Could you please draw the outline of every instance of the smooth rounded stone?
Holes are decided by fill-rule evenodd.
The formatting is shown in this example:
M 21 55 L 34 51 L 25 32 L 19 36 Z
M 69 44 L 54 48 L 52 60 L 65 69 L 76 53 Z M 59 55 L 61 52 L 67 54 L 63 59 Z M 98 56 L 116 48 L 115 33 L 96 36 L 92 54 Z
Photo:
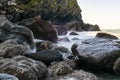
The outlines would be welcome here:
M 71 60 L 67 60 L 65 61 L 58 62 L 52 63 L 49 67 L 49 73 L 51 76 L 62 75 L 63 75 L 73 72 L 73 70 L 75 67 L 75 63 Z
M 26 47 L 17 43 L 15 40 L 8 40 L 2 43 L 0 43 L 0 57 L 9 58 L 19 55 L 23 55 L 27 53 L 28 53 Z
M 61 76 L 55 80 L 99 80 L 97 76 L 91 73 L 81 70 L 75 70 L 75 71 L 66 75 Z
M 53 26 L 56 30 L 59 36 L 60 35 L 66 35 L 67 34 L 67 30 L 64 26 L 54 25 Z
M 0 73 L 0 80 L 18 80 L 18 78 L 12 75 L 3 73 Z
M 52 62 L 56 61 L 60 61 L 64 59 L 63 58 L 61 52 L 57 50 L 42 50 L 44 51 L 35 52 L 37 53 L 28 54 L 24 55 L 26 56 L 33 59 L 44 62 L 44 63 L 48 65 Z
M 22 25 L 27 27 L 33 31 L 31 32 L 33 32 L 36 39 L 39 39 L 48 40 L 53 42 L 57 42 L 58 38 L 56 30 L 52 25 L 51 23 L 50 25 L 50 23 L 46 21 L 41 19 L 40 16 L 38 16 L 31 18 L 22 20 L 22 21 L 17 24 Z
M 32 59 L 22 56 L 17 56 L 15 57 L 14 57 L 10 59 L 8 58 L 0 60 L 0 72 L 3 73 L 7 73 L 12 75 L 16 75 L 14 76 L 18 77 L 19 80 L 37 80 L 39 78 L 46 76 L 48 71 L 46 66 L 41 62 L 40 61 L 36 61 Z
M 101 32 L 103 33 L 97 33 L 96 37 L 98 38 L 111 39 L 117 39 L 119 38 L 115 36 L 107 33 Z
M 116 74 L 120 75 L 120 58 L 118 58 L 114 64 L 113 70 L 114 70 Z
M 95 38 L 91 39 L 85 40 L 81 42 L 82 41 L 75 43 L 72 47 L 72 51 L 74 55 L 78 56 L 78 61 L 82 67 L 82 65 L 85 67 L 92 69 L 98 70 L 100 69 L 108 71 L 112 71 L 113 69 L 114 63 L 120 56 L 120 44 L 114 41 L 115 40 L 103 39 L 98 38 Z
M 66 42 L 70 42 L 69 38 L 65 37 L 61 38 L 60 37 L 58 41 Z
M 4 15 L 0 15 L 0 22 L 1 20 L 0 25 L 0 34 L 1 32 L 0 37 L 0 42 L 3 42 L 7 40 L 12 39 L 16 40 L 19 44 L 21 44 L 25 46 L 27 46 L 27 48 L 28 48 L 30 52 L 34 52 L 35 50 L 35 44 L 33 40 L 34 40 L 34 37 L 32 31 L 26 27 L 17 25 L 13 23 L 12 23 L 8 20 L 7 19 Z
M 42 41 L 44 42 L 40 42 L 36 43 L 37 48 L 37 52 L 44 50 L 54 50 L 54 48 L 59 47 L 57 45 L 49 41 Z
M 75 32 L 71 32 L 70 35 L 80 35 Z

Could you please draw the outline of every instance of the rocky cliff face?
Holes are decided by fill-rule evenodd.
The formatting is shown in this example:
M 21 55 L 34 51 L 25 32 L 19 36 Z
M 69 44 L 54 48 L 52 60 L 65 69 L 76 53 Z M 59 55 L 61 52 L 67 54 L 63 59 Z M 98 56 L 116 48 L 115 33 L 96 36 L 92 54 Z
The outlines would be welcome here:
M 0 3 L 0 10 L 1 8 L 0 12 L 3 13 L 5 13 L 8 18 L 13 22 L 18 22 L 22 20 L 23 19 L 25 19 L 33 17 L 40 15 L 42 19 L 49 21 L 51 21 L 52 24 L 66 26 L 64 25 L 70 22 L 76 21 L 79 22 L 80 25 L 79 26 L 81 31 L 81 28 L 84 29 L 84 23 L 82 19 L 81 12 L 81 10 L 79 6 L 78 5 L 76 0 L 1 0 Z

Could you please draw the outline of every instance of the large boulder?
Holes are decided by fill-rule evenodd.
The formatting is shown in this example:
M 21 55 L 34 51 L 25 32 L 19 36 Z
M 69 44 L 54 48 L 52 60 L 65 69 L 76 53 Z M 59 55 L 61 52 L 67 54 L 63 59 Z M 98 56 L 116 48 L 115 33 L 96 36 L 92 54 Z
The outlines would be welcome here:
M 59 75 L 63 75 L 73 72 L 74 67 L 75 69 L 75 65 L 74 61 L 70 60 L 66 60 L 66 61 L 57 62 L 50 65 L 49 68 L 49 72 L 51 76 Z
M 27 47 L 31 53 L 32 52 L 35 51 L 35 47 L 34 38 L 32 31 L 26 27 L 17 25 L 9 21 L 4 15 L 0 15 L 0 34 L 1 32 L 0 37 L 0 42 L 3 42 L 10 39 L 14 39 L 15 40 L 20 44 L 27 46 Z
M 54 80 L 99 80 L 97 76 L 92 73 L 87 72 L 82 70 L 75 70 L 75 71 L 64 76 L 62 76 Z
M 113 70 L 114 63 L 117 59 L 118 58 L 120 57 L 120 44 L 113 40 L 108 39 L 92 38 L 94 39 L 83 40 L 85 41 L 75 43 L 72 47 L 72 51 L 74 55 L 78 56 L 79 63 L 85 67 L 92 69 L 98 70 L 100 69 L 104 70 L 109 71 Z
M 120 58 L 118 58 L 114 64 L 114 65 L 113 69 L 116 74 L 120 75 Z
M 29 19 L 25 19 L 20 22 L 19 21 L 19 25 L 22 25 L 27 27 L 33 31 L 34 35 L 35 38 L 40 39 L 48 40 L 54 42 L 56 42 L 58 38 L 57 39 L 57 34 L 56 29 L 52 26 L 53 25 L 48 22 L 43 20 L 38 16 L 36 17 L 34 17 Z
M 52 62 L 56 61 L 60 61 L 64 59 L 63 58 L 61 52 L 57 50 L 42 50 L 44 51 L 40 51 L 32 54 L 28 54 L 24 55 L 26 56 L 33 59 L 41 61 L 48 65 Z
M 96 37 L 98 38 L 111 39 L 117 39 L 119 38 L 115 36 L 108 33 L 100 32 L 101 33 L 97 33 Z
M 0 57 L 6 58 L 10 58 L 18 55 L 23 55 L 27 53 L 27 50 L 25 46 L 19 44 L 14 40 L 8 40 L 2 43 L 0 43 Z
M 14 76 L 18 77 L 19 80 L 37 80 L 39 78 L 43 77 L 47 75 L 47 68 L 42 62 L 33 60 L 29 58 L 22 56 L 17 56 L 15 57 L 14 57 L 10 59 L 6 58 L 8 59 L 4 59 L 0 60 L 0 73 L 7 73 L 12 75 L 16 75 Z

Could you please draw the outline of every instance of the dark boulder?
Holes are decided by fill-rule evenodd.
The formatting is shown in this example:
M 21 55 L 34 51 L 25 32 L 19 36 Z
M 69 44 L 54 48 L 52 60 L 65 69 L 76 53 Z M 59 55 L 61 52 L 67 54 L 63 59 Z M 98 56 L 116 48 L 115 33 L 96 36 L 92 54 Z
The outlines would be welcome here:
M 67 30 L 80 31 L 81 31 L 81 27 L 79 23 L 80 22 L 74 21 L 72 22 L 70 22 L 65 25 L 65 27 Z
M 42 50 L 44 51 L 40 51 L 36 53 L 28 54 L 24 55 L 35 60 L 41 61 L 48 65 L 52 62 L 56 61 L 60 61 L 64 59 L 63 58 L 61 52 L 57 50 Z
M 65 27 L 57 25 L 53 25 L 53 26 L 56 30 L 59 36 L 60 35 L 66 35 L 67 33 L 67 29 Z
M 14 76 L 18 77 L 19 80 L 37 80 L 39 78 L 46 76 L 48 71 L 47 72 L 47 67 L 41 62 L 40 61 L 36 61 L 32 59 L 22 56 L 18 56 L 14 57 L 10 59 L 6 58 L 8 59 L 4 59 L 0 60 L 0 72 L 3 73 L 7 73 L 12 75 L 16 75 Z
M 71 32 L 70 35 L 80 35 L 75 32 Z
M 0 43 L 0 57 L 9 58 L 19 55 L 23 55 L 29 52 L 26 51 L 28 51 L 25 46 L 19 44 L 14 40 L 8 40 L 2 43 Z
M 18 78 L 12 75 L 3 73 L 0 73 L 0 80 L 18 80 Z
M 114 64 L 114 65 L 113 69 L 116 74 L 120 75 L 120 58 L 118 58 Z
M 100 27 L 96 24 L 94 25 L 86 23 L 88 24 L 86 24 L 84 23 L 82 27 L 82 30 L 87 31 L 100 31 Z
M 0 15 L 0 34 L 1 32 L 0 37 L 0 42 L 3 42 L 10 39 L 14 39 L 15 40 L 20 44 L 27 46 L 27 47 L 31 53 L 32 52 L 35 51 L 35 44 L 33 40 L 34 40 L 34 37 L 32 31 L 26 27 L 17 25 L 13 23 L 12 23 L 8 20 L 7 19 L 4 15 Z
M 25 19 L 18 23 L 19 25 L 23 25 L 27 27 L 33 31 L 35 38 L 40 39 L 48 40 L 54 42 L 56 42 L 58 38 L 57 39 L 57 34 L 56 29 L 52 26 L 53 25 L 48 22 L 43 20 L 38 16 L 33 18 L 27 19 Z
M 60 37 L 58 41 L 65 42 L 70 42 L 69 38 L 67 37 L 62 37 L 61 39 Z
M 98 38 L 111 39 L 117 39 L 119 38 L 115 36 L 107 33 L 102 33 L 104 32 L 100 33 L 97 33 L 96 37 Z
M 83 66 L 91 69 L 100 70 L 111 71 L 113 70 L 114 63 L 117 59 L 118 58 L 120 57 L 120 44 L 113 40 L 105 39 L 94 38 L 92 39 L 84 40 L 84 41 L 76 43 L 72 46 L 72 51 L 74 55 L 78 56 L 78 60 L 82 67 Z

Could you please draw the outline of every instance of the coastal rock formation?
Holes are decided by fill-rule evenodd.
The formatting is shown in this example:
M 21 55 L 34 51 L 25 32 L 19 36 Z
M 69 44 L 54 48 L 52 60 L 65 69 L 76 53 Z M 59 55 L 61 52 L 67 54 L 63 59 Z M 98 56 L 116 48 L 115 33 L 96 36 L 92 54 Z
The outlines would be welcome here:
M 33 34 L 34 32 L 34 37 L 38 39 L 48 40 L 54 42 L 56 42 L 58 38 L 57 39 L 57 34 L 56 29 L 52 26 L 53 25 L 48 22 L 43 20 L 38 16 L 33 18 L 27 19 L 25 19 L 20 22 L 19 21 L 19 25 L 23 25 L 27 27 L 32 30 Z
M 84 41 L 76 43 L 72 46 L 72 51 L 74 55 L 78 56 L 79 63 L 82 65 L 84 65 L 84 67 L 86 66 L 88 68 L 97 70 L 100 69 L 108 71 L 112 71 L 113 69 L 114 64 L 116 60 L 120 57 L 120 44 L 113 40 L 105 39 L 94 38 L 92 39 L 84 40 Z
M 19 44 L 21 44 L 25 46 L 29 49 L 30 52 L 34 52 L 35 50 L 35 44 L 33 40 L 34 40 L 34 37 L 32 31 L 26 27 L 17 25 L 13 23 L 10 22 L 4 15 L 0 15 L 0 34 L 1 32 L 0 37 L 0 42 L 3 42 L 7 40 L 12 39 L 16 40 Z
M 114 64 L 114 65 L 113 69 L 116 74 L 120 75 L 120 58 L 118 58 Z
M 76 25 L 76 21 L 78 26 L 74 28 L 70 28 L 69 26 L 69 29 L 74 29 L 78 31 L 85 30 L 90 30 L 94 31 L 95 30 L 99 30 L 99 28 L 96 24 L 95 26 L 93 25 L 89 25 L 84 23 L 82 19 L 81 12 L 82 11 L 79 6 L 77 2 L 77 0 L 24 0 L 26 1 L 20 0 L 1 0 L 0 3 L 0 13 L 5 14 L 8 18 L 10 20 L 15 23 L 20 21 L 24 19 L 26 19 L 40 15 L 43 20 L 51 21 L 52 24 L 55 25 L 65 26 L 67 24 L 72 23 L 70 22 L 75 22 Z M 73 26 L 71 25 L 74 23 L 70 24 L 70 26 Z
M 119 38 L 115 36 L 107 33 L 102 33 L 104 32 L 100 33 L 97 33 L 96 37 L 98 38 L 111 39 L 117 39 Z
M 48 71 L 47 72 L 47 68 L 42 62 L 33 60 L 29 58 L 22 56 L 18 56 L 14 57 L 10 59 L 6 58 L 8 59 L 4 59 L 0 60 L 0 73 L 7 73 L 12 75 L 16 75 L 14 76 L 18 77 L 19 80 L 37 80 L 39 78 L 46 76 Z
M 27 53 L 27 50 L 25 46 L 19 44 L 14 40 L 8 40 L 2 43 L 0 43 L 0 57 L 9 58 L 19 55 L 23 55 Z
M 61 52 L 57 50 L 42 50 L 44 51 L 40 51 L 36 53 L 30 54 L 28 54 L 24 55 L 35 60 L 41 61 L 48 65 L 52 62 L 56 61 L 60 61 L 64 59 L 63 58 Z

